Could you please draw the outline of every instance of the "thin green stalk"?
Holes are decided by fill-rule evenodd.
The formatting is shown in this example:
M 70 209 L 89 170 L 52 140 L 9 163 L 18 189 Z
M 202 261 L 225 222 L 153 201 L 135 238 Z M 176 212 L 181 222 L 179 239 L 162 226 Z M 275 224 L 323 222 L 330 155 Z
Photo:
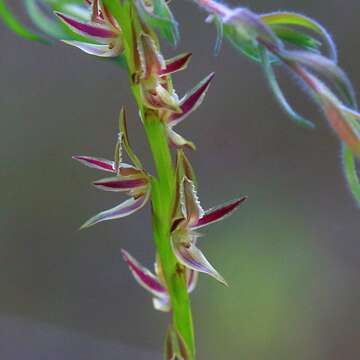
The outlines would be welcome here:
M 157 178 L 152 180 L 152 199 L 154 239 L 171 300 L 173 321 L 173 325 L 178 332 L 183 338 L 189 350 L 191 360 L 195 359 L 195 350 L 193 326 L 190 302 L 184 273 L 179 266 L 170 244 L 170 229 L 173 199 L 175 191 L 175 182 L 173 166 L 163 124 L 154 114 L 146 116 L 145 114 L 144 125 L 153 156 L 157 171 Z
M 109 0 L 105 1 L 121 25 L 123 32 L 125 52 L 131 86 L 132 91 L 140 113 L 155 164 L 157 176 L 152 178 L 152 215 L 153 235 L 157 252 L 170 298 L 172 311 L 172 325 L 185 342 L 189 355 L 189 360 L 195 360 L 195 344 L 191 308 L 184 270 L 178 263 L 171 246 L 170 237 L 171 220 L 175 190 L 175 176 L 173 163 L 164 126 L 159 116 L 158 111 L 147 108 L 138 85 L 134 80 L 136 69 L 134 54 L 136 48 L 133 31 L 138 34 L 141 30 L 140 21 L 132 2 L 125 0 L 120 3 Z

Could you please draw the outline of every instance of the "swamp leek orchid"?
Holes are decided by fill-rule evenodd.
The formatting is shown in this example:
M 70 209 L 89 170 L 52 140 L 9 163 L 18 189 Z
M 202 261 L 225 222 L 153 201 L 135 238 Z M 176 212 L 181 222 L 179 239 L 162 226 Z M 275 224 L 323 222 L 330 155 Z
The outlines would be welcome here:
M 248 197 L 244 196 L 217 207 L 204 211 L 200 204 L 196 191 L 194 175 L 192 168 L 183 151 L 179 150 L 177 158 L 177 190 L 174 207 L 171 234 L 171 244 L 175 255 L 180 263 L 190 269 L 208 274 L 216 279 L 220 282 L 226 285 L 226 281 L 212 266 L 201 251 L 196 245 L 198 239 L 201 235 L 197 230 L 208 225 L 222 220 L 233 213 Z
M 74 159 L 89 167 L 113 173 L 114 176 L 105 178 L 98 180 L 93 183 L 96 188 L 107 191 L 120 192 L 126 192 L 131 198 L 111 209 L 101 212 L 93 217 L 83 224 L 81 228 L 86 228 L 102 221 L 116 219 L 125 217 L 141 209 L 148 202 L 150 195 L 150 181 L 149 176 L 143 168 L 141 163 L 131 148 L 128 139 L 126 123 L 126 116 L 123 108 L 120 115 L 120 129 L 119 138 L 115 148 L 115 160 L 111 161 L 99 158 L 84 156 L 73 156 Z M 133 165 L 122 162 L 122 146 L 124 148 Z
M 185 145 L 195 150 L 195 145 L 191 142 L 185 139 L 173 130 L 173 127 L 180 123 L 191 113 L 199 107 L 203 100 L 215 74 L 211 73 L 191 90 L 180 100 L 172 87 L 172 84 L 168 76 L 174 73 L 185 69 L 190 61 L 191 53 L 185 53 L 166 61 L 162 57 L 158 51 L 155 42 L 152 41 L 150 36 L 142 34 L 142 40 L 138 45 L 139 58 L 141 70 L 139 80 L 144 98 L 147 99 L 147 105 L 152 108 L 161 110 L 161 116 L 166 126 L 166 131 L 170 144 L 181 147 Z
M 171 310 L 170 299 L 163 277 L 161 269 L 157 261 L 155 264 L 155 275 L 153 273 L 142 265 L 126 251 L 122 249 L 122 255 L 136 281 L 144 288 L 152 294 L 153 298 L 153 305 L 156 310 L 167 312 Z M 191 293 L 196 287 L 198 276 L 197 272 L 190 269 L 185 269 L 188 293 Z
M 139 73 L 135 76 L 135 80 L 139 83 L 143 97 L 146 101 L 149 107 L 160 111 L 160 115 L 166 126 L 166 131 L 170 144 L 181 147 L 186 146 L 195 150 L 195 145 L 174 131 L 173 127 L 180 123 L 191 113 L 199 107 L 203 100 L 214 76 L 214 72 L 210 74 L 185 95 L 182 99 L 179 99 L 172 86 L 169 76 L 174 73 L 186 69 L 191 57 L 191 53 L 185 53 L 165 61 L 159 51 L 155 42 L 149 34 L 142 33 L 139 37 L 138 42 L 138 53 Z
M 87 0 L 86 3 L 89 9 L 90 20 L 85 22 L 60 12 L 55 12 L 59 19 L 65 23 L 71 30 L 80 35 L 85 37 L 89 40 L 88 42 L 63 40 L 66 43 L 76 47 L 89 54 L 101 57 L 118 57 L 123 51 L 123 45 L 122 32 L 119 25 L 103 3 L 103 0 Z
M 179 99 L 172 86 L 172 84 L 168 76 L 173 73 L 185 69 L 191 57 L 191 54 L 186 53 L 172 59 L 165 61 L 162 55 L 159 51 L 158 45 L 153 38 L 152 33 L 145 28 L 143 32 L 137 36 L 137 50 L 136 54 L 137 68 L 137 74 L 134 75 L 134 81 L 139 83 L 143 98 L 144 98 L 148 107 L 159 110 L 165 110 L 180 113 Z

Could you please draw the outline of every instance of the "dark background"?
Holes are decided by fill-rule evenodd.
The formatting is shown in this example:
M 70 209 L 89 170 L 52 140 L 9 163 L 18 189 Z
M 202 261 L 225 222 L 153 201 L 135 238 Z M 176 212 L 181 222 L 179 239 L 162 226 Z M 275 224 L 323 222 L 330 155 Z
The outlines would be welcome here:
M 354 360 L 360 358 L 360 289 L 359 285 L 360 259 L 359 212 L 348 190 L 342 175 L 338 141 L 322 116 L 284 73 L 281 81 L 292 104 L 317 123 L 316 131 L 305 130 L 293 124 L 275 102 L 259 67 L 239 54 L 225 42 L 219 57 L 212 56 L 216 30 L 203 22 L 205 15 L 189 1 L 177 0 L 171 3 L 181 27 L 182 42 L 176 51 L 163 46 L 168 57 L 183 51 L 192 51 L 194 56 L 187 71 L 173 76 L 180 95 L 213 70 L 217 74 L 204 103 L 182 126 L 180 132 L 197 144 L 198 151 L 190 155 L 198 175 L 202 204 L 206 208 L 243 194 L 249 195 L 249 201 L 230 219 L 206 229 L 207 236 L 199 241 L 208 258 L 232 285 L 227 289 L 205 276 L 201 276 L 198 288 L 192 297 L 199 359 L 296 360 Z M 0 235 L 0 358 L 5 360 L 30 359 L 160 359 L 163 337 L 168 321 L 167 315 L 153 311 L 149 295 L 134 282 L 120 256 L 120 247 L 127 249 L 147 266 L 152 267 L 154 250 L 148 208 L 126 219 L 103 223 L 82 232 L 76 230 L 88 217 L 121 201 L 121 195 L 95 191 L 89 183 L 103 175 L 94 170 L 84 168 L 70 158 L 75 154 L 112 157 L 119 108 L 125 103 L 129 112 L 130 136 L 139 156 L 152 168 L 149 151 L 129 88 L 126 73 L 110 62 L 102 61 L 60 43 L 49 46 L 28 42 L 17 37 L 1 25 L 0 86 L 0 180 L 1 184 Z M 287 9 L 311 15 L 327 27 L 338 45 L 340 62 L 358 90 L 360 86 L 359 2 L 347 0 L 311 1 L 253 1 L 232 3 L 245 5 L 258 12 Z M 14 9 L 22 7 L 20 2 L 14 2 Z

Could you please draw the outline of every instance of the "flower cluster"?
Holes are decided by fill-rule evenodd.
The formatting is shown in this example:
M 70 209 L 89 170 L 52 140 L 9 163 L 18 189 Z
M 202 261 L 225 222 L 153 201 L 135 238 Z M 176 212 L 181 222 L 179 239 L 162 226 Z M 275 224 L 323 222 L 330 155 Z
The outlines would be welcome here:
M 174 131 L 174 126 L 180 123 L 202 103 L 214 75 L 210 74 L 183 97 L 179 99 L 172 86 L 170 75 L 186 68 L 191 58 L 191 53 L 186 53 L 165 61 L 150 30 L 143 24 L 141 33 L 137 36 L 135 56 L 136 72 L 134 80 L 140 87 L 142 96 L 147 107 L 158 111 L 160 118 L 164 124 L 169 143 L 180 148 L 186 146 L 195 149 L 195 145 Z M 194 289 L 197 272 L 207 273 L 226 285 L 225 280 L 211 265 L 196 244 L 200 235 L 197 230 L 207 225 L 221 220 L 233 212 L 247 197 L 240 198 L 218 207 L 213 208 L 205 212 L 200 205 L 197 195 L 193 171 L 189 161 L 182 150 L 177 151 L 176 190 L 170 241 L 174 253 L 180 264 L 185 265 L 189 293 Z M 125 111 L 122 109 L 120 116 L 120 130 L 115 152 L 115 160 L 111 161 L 87 156 L 75 156 L 74 158 L 87 166 L 114 173 L 114 176 L 99 180 L 94 182 L 95 187 L 106 191 L 127 192 L 130 198 L 116 207 L 99 213 L 87 221 L 81 228 L 88 227 L 102 221 L 125 217 L 144 207 L 151 196 L 150 178 L 130 146 L 127 132 Z M 67 25 L 80 34 L 85 34 L 89 37 L 98 38 L 103 33 L 103 39 L 116 39 L 121 49 L 121 29 L 101 1 L 88 1 L 92 11 L 89 23 L 84 23 L 62 14 L 57 14 Z M 170 308 L 166 284 L 159 270 L 160 264 L 156 264 L 156 275 L 152 274 L 127 253 L 123 250 L 123 256 L 137 281 L 154 295 L 154 308 L 165 311 Z M 122 163 L 123 148 L 133 164 Z M 95 55 L 99 55 L 78 42 L 72 44 Z
M 175 254 L 179 262 L 186 267 L 196 271 L 206 273 L 226 285 L 225 279 L 216 271 L 196 245 L 198 239 L 201 235 L 197 230 L 211 224 L 219 221 L 232 214 L 248 197 L 244 196 L 214 208 L 204 211 L 198 198 L 195 183 L 195 177 L 191 166 L 183 151 L 179 150 L 177 158 L 177 181 L 176 192 L 171 233 L 171 243 Z
M 136 41 L 135 62 L 137 66 L 136 73 L 133 77 L 135 82 L 139 84 L 143 98 L 147 107 L 160 111 L 162 120 L 166 126 L 167 135 L 170 143 L 175 146 L 186 146 L 195 150 L 194 144 L 175 132 L 174 127 L 186 119 L 189 114 L 198 108 L 204 99 L 214 74 L 210 74 L 180 99 L 173 88 L 169 75 L 173 74 L 186 68 L 191 58 L 191 53 L 185 53 L 168 60 L 165 60 L 159 50 L 157 42 L 149 28 L 142 24 L 142 32 L 138 35 L 134 34 Z M 77 47 L 89 54 L 104 57 L 117 57 L 123 52 L 123 41 L 121 28 L 101 0 L 89 1 L 86 2 L 91 12 L 89 20 L 85 22 L 60 12 L 55 13 L 69 28 L 79 35 L 85 36 L 93 42 L 82 42 L 65 40 L 66 43 Z M 150 8 L 144 4 L 148 13 Z M 102 44 L 93 44 L 100 41 Z
M 197 196 L 194 171 L 183 150 L 178 150 L 176 165 L 176 189 L 172 221 L 170 241 L 172 248 L 177 259 L 185 268 L 185 274 L 187 281 L 188 293 L 192 292 L 196 285 L 198 272 L 206 273 L 226 285 L 224 278 L 216 271 L 196 245 L 197 239 L 201 236 L 197 230 L 211 224 L 219 221 L 230 215 L 234 211 L 245 201 L 247 197 L 241 197 L 220 206 L 204 211 L 201 206 Z M 111 209 L 103 211 L 88 220 L 81 228 L 86 228 L 103 221 L 122 218 L 132 214 L 145 206 L 151 196 L 150 176 L 144 169 L 139 159 L 135 154 L 129 143 L 126 121 L 126 114 L 123 108 L 120 114 L 119 134 L 115 149 L 115 158 L 113 162 L 102 158 L 86 156 L 73 156 L 74 159 L 89 167 L 112 173 L 115 175 L 98 180 L 93 183 L 96 188 L 107 191 L 128 193 L 131 198 Z M 127 252 L 123 250 L 123 256 L 136 280 L 153 295 L 153 302 L 155 309 L 163 311 L 170 311 L 169 295 L 166 287 L 166 283 L 162 274 L 160 262 L 155 263 L 155 275 L 144 267 Z M 123 163 L 123 149 L 131 161 L 133 164 Z
M 127 131 L 125 110 L 122 109 L 120 115 L 120 130 L 115 149 L 115 160 L 111 161 L 101 158 L 85 156 L 73 156 L 74 159 L 89 167 L 113 173 L 114 176 L 109 177 L 98 180 L 93 183 L 96 188 L 107 191 L 118 192 L 127 192 L 130 198 L 119 205 L 111 209 L 103 211 L 93 217 L 83 224 L 81 228 L 89 227 L 102 221 L 116 219 L 125 217 L 143 208 L 149 200 L 151 191 L 149 176 L 143 167 L 140 161 L 133 151 L 129 143 Z M 124 163 L 122 160 L 123 155 L 122 150 L 123 148 L 133 164 Z
M 60 12 L 55 12 L 56 15 L 74 32 L 89 39 L 87 42 L 66 40 L 63 41 L 68 44 L 76 47 L 89 54 L 104 57 L 118 57 L 123 51 L 123 45 L 122 32 L 120 26 L 111 14 L 108 9 L 101 0 L 86 0 L 86 3 L 90 10 L 89 13 L 89 21 L 82 21 L 76 18 Z

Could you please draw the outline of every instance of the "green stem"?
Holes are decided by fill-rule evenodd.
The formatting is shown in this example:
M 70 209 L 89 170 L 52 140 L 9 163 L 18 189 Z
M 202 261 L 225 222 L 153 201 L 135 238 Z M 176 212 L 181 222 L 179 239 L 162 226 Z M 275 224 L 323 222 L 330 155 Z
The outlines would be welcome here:
M 173 325 L 178 332 L 183 338 L 190 353 L 190 360 L 195 359 L 195 350 L 193 326 L 190 302 L 185 277 L 179 266 L 170 244 L 170 229 L 173 200 L 175 189 L 175 183 L 174 172 L 168 144 L 163 124 L 153 112 L 145 114 L 144 124 L 147 136 L 151 149 L 157 171 L 158 178 L 152 180 L 152 201 L 154 238 L 158 254 L 170 297 L 172 309 Z
M 170 235 L 175 188 L 176 184 L 173 163 L 164 126 L 158 111 L 147 108 L 138 84 L 132 79 L 137 70 L 134 57 L 136 50 L 136 37 L 142 30 L 139 18 L 132 2 L 128 0 L 117 2 L 110 0 L 104 0 L 121 26 L 123 34 L 126 62 L 127 62 L 132 91 L 141 115 L 158 176 L 152 178 L 152 216 L 153 234 L 157 252 L 170 298 L 172 313 L 172 325 L 185 342 L 189 355 L 188 360 L 195 360 L 195 348 L 192 315 L 185 274 L 182 267 L 178 263 L 171 246 Z

